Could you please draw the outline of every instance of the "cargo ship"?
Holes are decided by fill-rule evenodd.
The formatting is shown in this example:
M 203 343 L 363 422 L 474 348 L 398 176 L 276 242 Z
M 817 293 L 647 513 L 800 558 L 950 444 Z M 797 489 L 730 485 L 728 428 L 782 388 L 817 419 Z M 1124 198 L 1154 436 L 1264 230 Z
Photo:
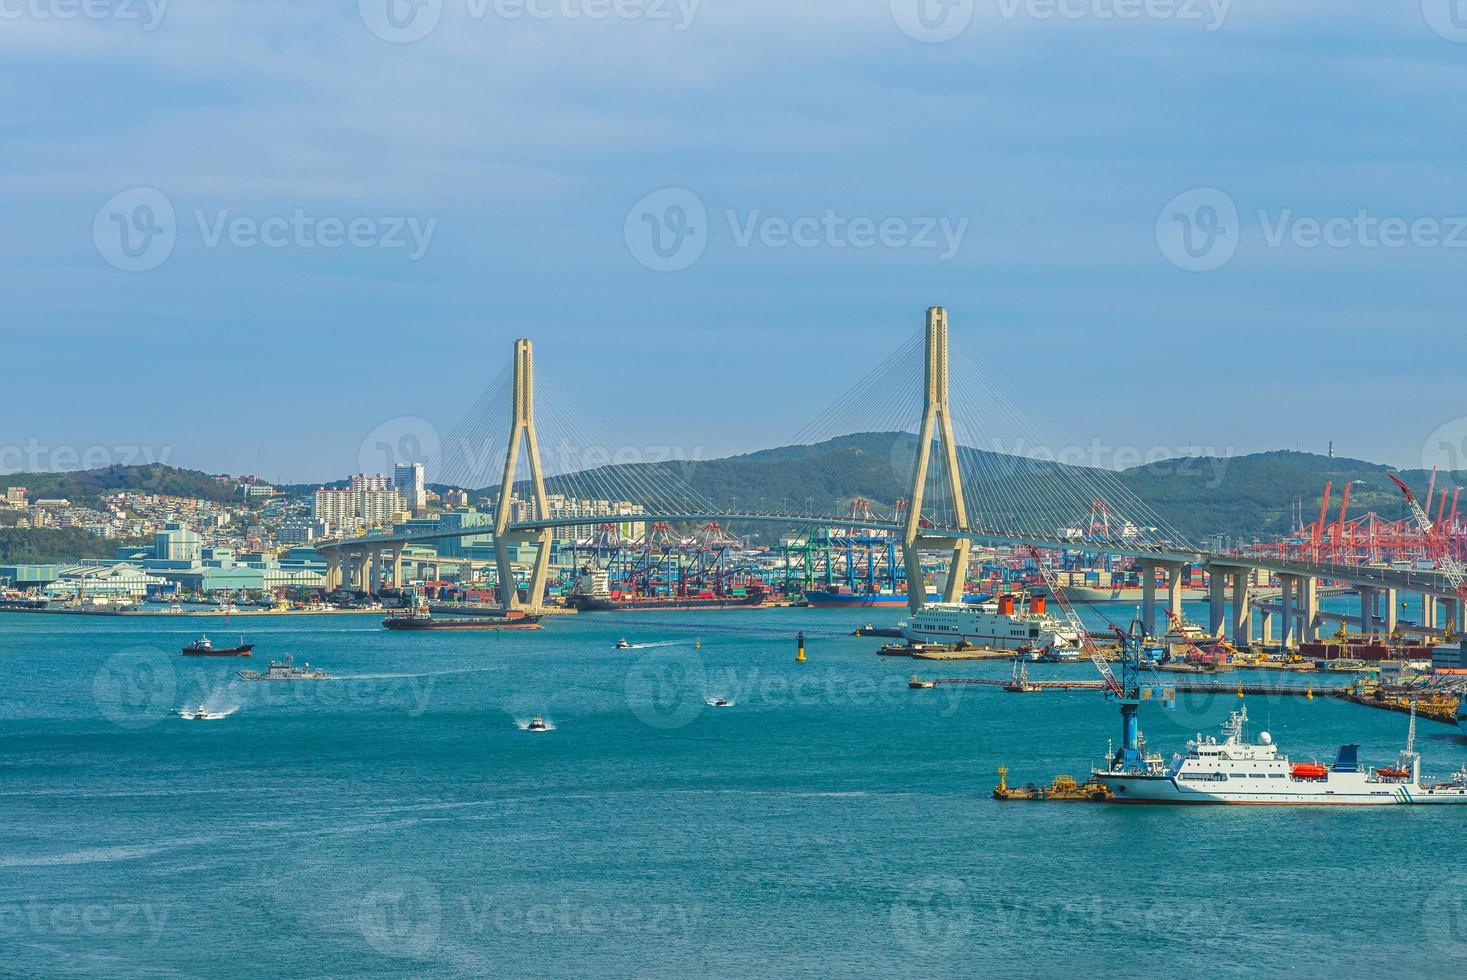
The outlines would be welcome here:
M 1114 794 L 1114 802 L 1183 804 L 1328 805 L 1467 804 L 1467 766 L 1445 781 L 1428 784 L 1421 779 L 1421 756 L 1415 752 L 1415 713 L 1413 708 L 1407 745 L 1394 765 L 1376 768 L 1361 766 L 1357 744 L 1341 745 L 1333 763 L 1294 762 L 1280 753 L 1267 731 L 1251 742 L 1246 734 L 1247 708 L 1232 712 L 1221 727 L 1223 738 L 1197 736 L 1186 744 L 1186 751 L 1167 764 L 1159 755 L 1145 753 L 1143 741 L 1138 764 L 1124 762 L 1118 752 L 1108 768 L 1092 770 L 1093 779 Z
M 241 643 L 234 647 L 216 647 L 207 636 L 201 636 L 198 640 L 194 641 L 181 649 L 184 656 L 239 657 L 252 656 L 253 644 L 245 644 L 241 637 Z
M 983 602 L 971 603 L 930 603 L 899 625 L 902 635 L 911 642 L 956 644 L 960 642 L 1019 651 L 1075 650 L 1080 648 L 1082 639 L 1075 630 L 1046 613 L 1046 597 L 1025 593 L 1005 593 Z
M 451 630 L 528 630 L 541 628 L 541 616 L 514 611 L 503 615 L 491 616 L 434 616 L 426 611 L 416 609 L 403 615 L 385 617 L 381 624 L 389 630 L 410 631 Z
M 610 588 L 608 572 L 599 570 L 589 570 L 581 575 L 565 599 L 567 606 L 580 612 L 615 611 L 668 611 L 755 608 L 760 606 L 766 601 L 767 593 L 762 587 L 751 586 L 722 595 L 710 592 L 682 595 L 639 595 L 615 592 Z

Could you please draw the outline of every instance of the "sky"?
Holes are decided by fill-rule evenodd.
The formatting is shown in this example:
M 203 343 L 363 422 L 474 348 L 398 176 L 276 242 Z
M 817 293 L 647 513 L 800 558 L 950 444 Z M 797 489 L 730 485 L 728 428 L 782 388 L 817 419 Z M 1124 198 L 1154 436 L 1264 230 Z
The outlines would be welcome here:
M 147 460 L 287 482 L 331 480 L 374 464 L 375 447 L 447 433 L 508 364 L 513 338 L 532 337 L 543 388 L 623 445 L 710 457 L 782 444 L 920 328 L 926 306 L 948 307 L 954 344 L 1016 389 L 1067 446 L 1103 446 L 1105 458 L 1302 448 L 1407 466 L 1467 464 L 1463 302 L 1467 231 L 1467 4 L 1446 0 L 442 0 L 0 0 L 0 216 L 1 472 Z

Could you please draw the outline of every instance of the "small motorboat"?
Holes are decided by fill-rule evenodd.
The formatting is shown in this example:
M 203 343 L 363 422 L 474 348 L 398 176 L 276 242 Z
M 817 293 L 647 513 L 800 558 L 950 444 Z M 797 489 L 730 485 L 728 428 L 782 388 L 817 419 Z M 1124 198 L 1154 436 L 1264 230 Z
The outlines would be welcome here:
M 226 713 L 220 712 L 210 712 L 201 704 L 195 709 L 182 709 L 178 712 L 180 716 L 186 720 L 217 720 L 226 717 Z
M 707 705 L 711 707 L 720 708 L 728 708 L 733 706 L 734 702 L 728 700 L 723 698 L 713 698 L 706 701 Z
M 526 728 L 527 731 L 536 732 L 543 732 L 551 730 L 541 716 L 536 715 L 532 718 Z
M 624 638 L 618 640 L 615 646 L 615 649 L 622 650 L 627 649 L 631 649 L 632 645 Z

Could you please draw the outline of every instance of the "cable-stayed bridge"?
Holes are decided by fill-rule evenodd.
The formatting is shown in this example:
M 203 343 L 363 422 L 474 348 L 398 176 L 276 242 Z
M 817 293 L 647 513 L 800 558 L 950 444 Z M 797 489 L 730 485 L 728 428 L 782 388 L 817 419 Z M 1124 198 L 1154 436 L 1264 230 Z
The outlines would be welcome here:
M 889 519 L 803 511 L 782 507 L 719 507 L 693 486 L 678 461 L 621 463 L 603 448 L 618 442 L 587 431 L 586 417 L 570 410 L 567 399 L 546 399 L 540 408 L 562 434 L 551 452 L 564 457 L 556 474 L 545 473 L 532 342 L 515 340 L 511 367 L 444 441 L 434 461 L 438 481 L 471 487 L 491 463 L 501 463 L 493 524 L 380 533 L 317 542 L 328 566 L 328 587 L 375 588 L 387 562 L 397 583 L 406 546 L 493 533 L 499 583 L 526 581 L 526 600 L 518 587 L 499 590 L 506 608 L 540 607 L 546 593 L 553 530 L 599 523 L 599 517 L 555 515 L 546 486 L 580 499 L 637 501 L 639 510 L 617 518 L 642 524 L 700 522 L 801 525 L 889 534 L 900 540 L 911 609 L 927 604 L 922 554 L 939 553 L 948 557 L 944 601 L 960 601 L 971 545 L 1095 552 L 1133 559 L 1143 574 L 1142 621 L 1154 628 L 1159 605 L 1180 616 L 1183 568 L 1196 563 L 1210 572 L 1210 626 L 1217 636 L 1227 632 L 1238 646 L 1251 643 L 1254 618 L 1249 589 L 1257 570 L 1279 578 L 1278 619 L 1283 643 L 1318 637 L 1320 578 L 1348 585 L 1360 592 L 1362 629 L 1396 628 L 1399 591 L 1422 595 L 1421 627 L 1436 629 L 1439 616 L 1460 633 L 1465 606 L 1444 575 L 1430 571 L 1314 563 L 1209 552 L 1189 542 L 1107 470 L 972 448 L 987 443 L 999 448 L 1001 431 L 1012 446 L 1053 444 L 1034 432 L 1034 416 L 972 362 L 960 362 L 955 386 L 946 309 L 932 307 L 921 334 L 904 344 L 786 444 L 809 445 L 846 431 L 917 431 L 909 458 L 896 452 L 888 463 L 904 477 L 897 514 Z M 1096 500 L 1105 500 L 1115 520 L 1100 528 L 1067 526 Z M 1263 629 L 1268 643 L 1274 613 L 1264 612 Z M 535 557 L 522 564 L 511 559 L 528 551 Z

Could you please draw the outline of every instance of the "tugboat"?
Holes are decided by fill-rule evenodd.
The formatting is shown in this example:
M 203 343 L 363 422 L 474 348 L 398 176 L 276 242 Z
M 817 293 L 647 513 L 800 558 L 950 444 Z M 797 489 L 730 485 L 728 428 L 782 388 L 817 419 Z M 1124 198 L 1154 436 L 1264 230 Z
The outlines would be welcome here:
M 545 732 L 550 730 L 548 726 L 541 716 L 535 715 L 526 727 L 526 731 L 537 732 Z
M 183 656 L 245 657 L 251 656 L 254 644 L 245 644 L 241 637 L 241 643 L 234 647 L 216 647 L 207 636 L 203 636 L 182 648 Z
M 283 661 L 271 661 L 266 671 L 241 670 L 237 672 L 241 679 L 249 681 L 304 680 L 322 680 L 329 679 L 330 675 L 322 669 L 312 669 L 308 663 L 301 667 L 294 667 L 292 655 L 286 655 Z

